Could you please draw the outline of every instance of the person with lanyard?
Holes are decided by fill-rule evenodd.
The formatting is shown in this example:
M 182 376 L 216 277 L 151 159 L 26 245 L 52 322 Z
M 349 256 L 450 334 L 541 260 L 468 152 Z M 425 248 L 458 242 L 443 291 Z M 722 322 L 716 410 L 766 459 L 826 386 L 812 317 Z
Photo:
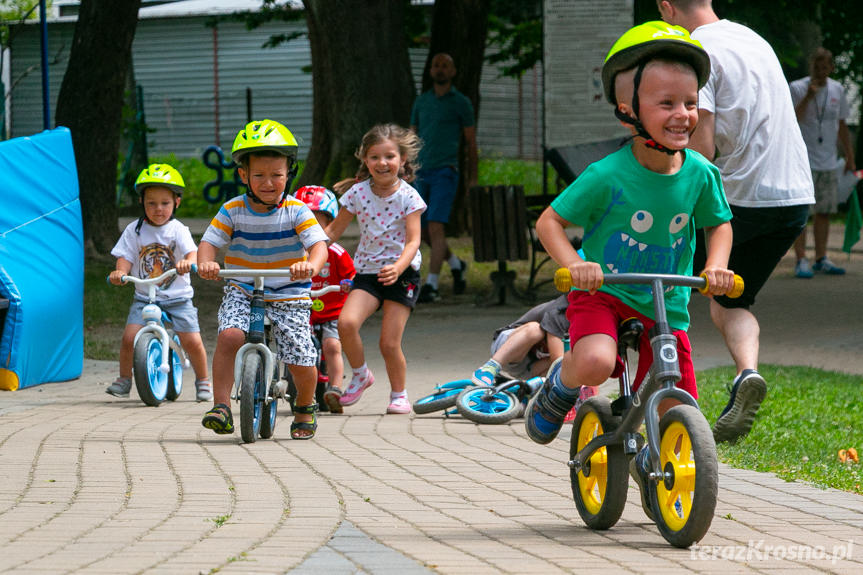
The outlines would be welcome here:
M 806 231 L 800 234 L 794 245 L 796 258 L 795 275 L 799 278 L 812 278 L 815 271 L 829 275 L 844 275 L 845 269 L 834 264 L 827 256 L 827 247 L 831 214 L 838 213 L 838 180 L 836 155 L 837 141 L 844 154 L 844 168 L 846 172 L 855 170 L 855 158 L 849 130 L 845 121 L 850 113 L 843 86 L 828 76 L 834 71 L 833 53 L 820 46 L 811 57 L 810 76 L 789 83 L 798 122 L 807 148 L 810 168 L 815 188 L 816 203 L 814 207 L 813 226 L 815 250 L 815 262 L 813 266 L 806 257 Z

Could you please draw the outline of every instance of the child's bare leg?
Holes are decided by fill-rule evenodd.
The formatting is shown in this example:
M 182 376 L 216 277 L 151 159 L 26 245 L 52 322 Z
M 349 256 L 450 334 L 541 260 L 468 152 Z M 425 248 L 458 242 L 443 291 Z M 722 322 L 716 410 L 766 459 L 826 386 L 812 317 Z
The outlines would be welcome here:
M 569 353 L 564 353 L 560 367 L 552 366 L 549 371 L 548 380 L 541 390 L 533 397 L 528 405 L 525 416 L 525 428 L 528 435 L 533 441 L 542 444 L 550 443 L 558 434 L 567 414 L 577 402 L 580 386 L 585 385 L 595 387 L 604 382 L 613 371 L 616 361 L 616 344 L 613 338 L 605 334 L 593 334 L 581 338 L 572 347 Z
M 572 346 L 569 353 L 564 353 L 561 374 L 561 382 L 566 388 L 575 389 L 583 385 L 590 386 L 599 386 L 609 378 L 615 367 L 617 355 L 616 344 L 614 339 L 605 334 L 593 334 L 581 338 Z
M 379 342 L 380 350 L 384 359 L 392 391 L 397 393 L 405 391 L 406 373 L 406 360 L 402 348 L 402 339 L 406 324 L 410 314 L 410 308 L 402 304 L 392 301 L 385 301 L 383 305 L 383 314 L 380 338 Z
M 219 333 L 213 360 L 213 368 L 214 404 L 221 404 L 230 405 L 230 393 L 234 380 L 234 360 L 237 352 L 245 341 L 245 332 L 237 328 L 228 328 Z
M 119 357 L 119 374 L 121 378 L 132 378 L 132 373 L 134 350 L 134 337 L 143 326 L 139 324 L 126 324 L 121 341 L 121 347 Z
M 344 362 L 342 356 L 342 348 L 340 340 L 336 338 L 331 337 L 324 339 L 322 343 L 323 353 L 326 360 L 330 386 L 340 387 L 341 385 L 344 373 Z
M 343 350 L 352 368 L 358 368 L 365 363 L 364 349 L 359 331 L 366 319 L 374 313 L 379 305 L 379 300 L 369 293 L 361 290 L 351 291 L 346 300 L 339 317 L 338 330 Z
M 315 389 L 317 381 L 317 372 L 314 366 L 287 365 L 297 389 L 297 396 L 295 399 L 295 405 L 300 406 L 305 406 L 315 404 Z M 298 422 L 312 421 L 314 414 L 295 414 L 295 420 Z
M 192 367 L 198 380 L 205 380 L 209 379 L 206 351 L 201 337 L 199 332 L 177 332 L 182 345 L 188 356 Z

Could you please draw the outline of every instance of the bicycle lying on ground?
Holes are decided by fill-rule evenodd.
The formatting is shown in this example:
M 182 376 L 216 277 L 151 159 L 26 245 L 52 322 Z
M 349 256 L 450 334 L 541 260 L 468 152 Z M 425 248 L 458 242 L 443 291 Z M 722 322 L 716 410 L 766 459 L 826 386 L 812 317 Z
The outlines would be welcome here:
M 139 397 L 146 405 L 157 406 L 166 400 L 175 401 L 182 392 L 183 370 L 191 365 L 179 338 L 171 326 L 171 319 L 158 305 L 156 295 L 159 285 L 169 278 L 177 274 L 176 269 L 171 269 L 156 277 L 144 279 L 128 275 L 121 276 L 121 282 L 146 286 L 148 291 L 148 302 L 141 311 L 145 324 L 135 336 L 133 347 L 133 377 Z M 194 265 L 192 271 L 197 271 Z
M 513 379 L 499 374 L 493 386 L 478 386 L 470 379 L 457 380 L 436 386 L 432 393 L 414 402 L 413 409 L 416 414 L 425 414 L 444 410 L 445 417 L 457 413 L 476 423 L 485 424 L 504 424 L 522 415 L 527 402 L 543 384 L 544 377 L 533 377 L 526 380 Z
M 464 389 L 456 397 L 455 406 L 460 415 L 478 424 L 504 424 L 523 415 L 527 402 L 543 385 L 545 378 L 538 376 L 527 380 L 509 379 L 497 380 L 494 386 L 476 386 Z
M 287 372 L 287 368 L 276 361 L 276 354 L 268 345 L 268 330 L 265 325 L 264 279 L 268 277 L 290 277 L 290 271 L 286 269 L 265 270 L 232 268 L 219 270 L 219 278 L 255 278 L 250 308 L 250 321 L 245 343 L 237 351 L 234 368 L 234 387 L 231 398 L 240 402 L 240 429 L 243 442 L 254 443 L 259 435 L 263 439 L 270 439 L 275 431 L 278 398 L 290 401 L 288 394 L 288 380 L 283 377 Z M 327 293 L 346 289 L 339 284 L 311 291 L 310 297 L 317 298 Z
M 643 447 L 644 439 L 638 431 L 643 421 L 646 428 L 648 451 L 649 504 L 660 532 L 667 541 L 677 547 L 686 548 L 703 537 L 709 529 L 715 509 L 718 485 L 718 468 L 715 444 L 710 427 L 692 395 L 674 385 L 681 377 L 677 355 L 677 342 L 667 322 L 664 291 L 667 286 L 697 288 L 704 293 L 708 291 L 707 278 L 659 274 L 622 273 L 605 275 L 604 284 L 649 284 L 652 290 L 656 325 L 650 332 L 650 341 L 654 361 L 645 379 L 633 395 L 626 352 L 637 349 L 644 327 L 638 319 L 630 318 L 618 327 L 618 353 L 625 363 L 620 379 L 620 396 L 612 402 L 608 397 L 595 396 L 585 401 L 576 412 L 571 439 L 569 468 L 574 500 L 581 519 L 593 530 L 605 530 L 616 524 L 623 511 L 628 490 L 629 460 Z M 555 275 L 555 284 L 561 292 L 570 290 L 571 280 L 568 269 L 558 269 Z M 660 418 L 658 411 L 660 402 L 668 397 L 681 403 L 671 408 Z M 728 297 L 739 297 L 743 291 L 743 280 L 735 275 L 735 285 Z

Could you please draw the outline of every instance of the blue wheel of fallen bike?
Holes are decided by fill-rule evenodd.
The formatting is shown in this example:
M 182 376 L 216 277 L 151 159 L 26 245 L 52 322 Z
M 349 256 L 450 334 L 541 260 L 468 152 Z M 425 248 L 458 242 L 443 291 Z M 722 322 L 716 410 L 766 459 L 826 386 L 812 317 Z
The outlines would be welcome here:
M 168 377 L 168 383 L 166 393 L 166 399 L 170 401 L 175 401 L 180 395 L 182 391 L 183 381 L 183 365 L 180 356 L 172 349 L 170 352 L 170 371 Z M 179 337 L 170 331 L 169 334 L 177 345 L 180 345 Z
M 456 408 L 462 416 L 476 423 L 483 424 L 502 424 L 507 423 L 519 415 L 521 411 L 521 402 L 514 394 L 508 391 L 496 391 L 492 388 L 483 386 L 464 389 L 456 398 Z
M 457 397 L 464 389 L 475 385 L 470 379 L 463 379 L 441 384 L 435 387 L 433 393 L 417 400 L 413 404 L 413 409 L 416 414 L 425 414 L 447 409 L 455 405 Z

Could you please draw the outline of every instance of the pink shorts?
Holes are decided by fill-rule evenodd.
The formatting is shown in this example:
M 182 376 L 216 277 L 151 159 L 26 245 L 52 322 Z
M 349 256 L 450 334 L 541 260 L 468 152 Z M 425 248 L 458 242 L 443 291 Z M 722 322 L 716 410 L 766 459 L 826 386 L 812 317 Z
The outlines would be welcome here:
M 636 376 L 633 381 L 633 392 L 640 385 L 653 362 L 653 357 L 649 339 L 649 332 L 656 322 L 628 306 L 612 295 L 602 292 L 592 295 L 584 291 L 571 291 L 568 296 L 569 304 L 566 315 L 570 323 L 569 336 L 571 345 L 586 335 L 605 334 L 617 341 L 618 326 L 624 321 L 630 318 L 637 318 L 643 323 L 645 330 L 640 340 L 638 366 Z M 697 388 L 691 353 L 691 345 L 686 331 L 676 329 L 673 333 L 677 339 L 677 349 L 681 379 L 676 385 L 697 399 Z M 618 365 L 608 377 L 618 377 L 622 369 L 622 360 L 618 357 Z

